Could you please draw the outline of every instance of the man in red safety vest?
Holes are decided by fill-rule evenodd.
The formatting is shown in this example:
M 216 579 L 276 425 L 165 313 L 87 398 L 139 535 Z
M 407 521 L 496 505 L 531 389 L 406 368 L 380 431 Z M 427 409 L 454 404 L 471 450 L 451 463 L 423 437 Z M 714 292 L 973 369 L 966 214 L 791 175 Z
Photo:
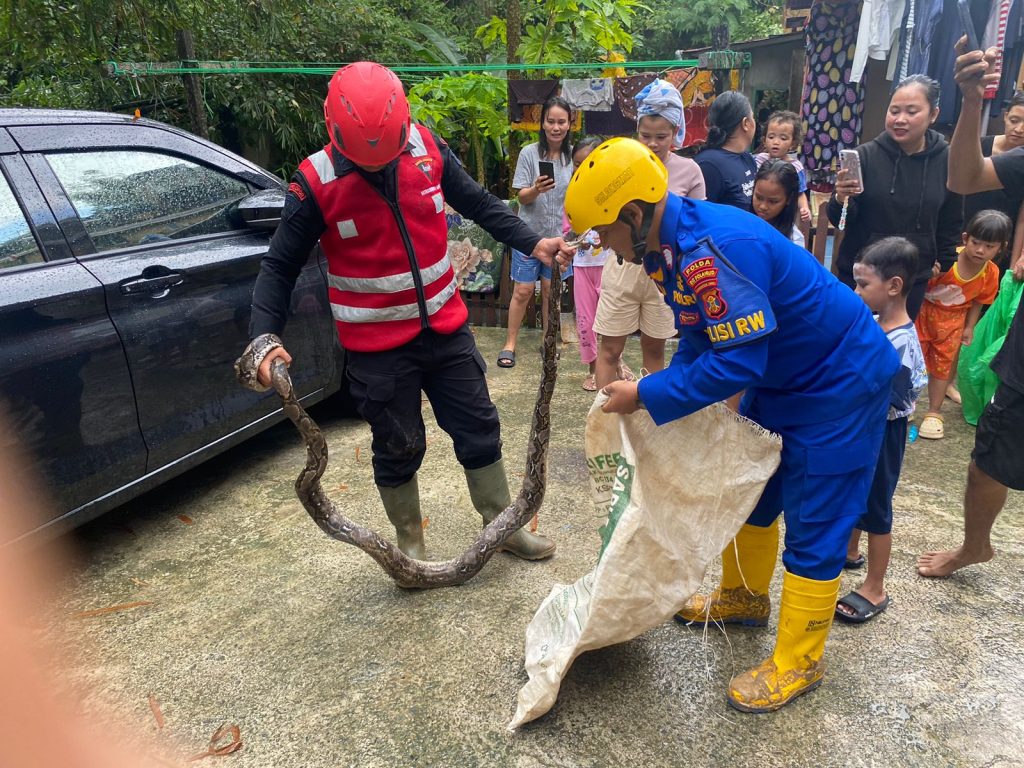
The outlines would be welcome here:
M 446 201 L 501 242 L 547 260 L 568 247 L 561 238 L 542 238 L 498 200 L 470 178 L 444 141 L 410 119 L 409 107 L 400 79 L 388 69 L 372 62 L 358 62 L 339 69 L 331 80 L 324 109 L 330 143 L 301 163 L 290 184 L 280 224 L 263 261 L 254 291 L 250 335 L 280 334 L 285 324 L 292 290 L 311 249 L 319 241 L 328 263 L 330 305 L 342 346 L 348 351 L 346 371 L 357 408 L 371 426 L 375 481 L 401 550 L 415 559 L 426 559 L 417 480 L 426 445 L 420 391 L 427 393 L 439 425 L 452 437 L 457 458 L 464 467 L 473 504 L 486 524 L 511 502 L 502 460 L 499 418 L 486 386 L 485 367 L 467 324 L 468 316 L 447 251 Z M 545 559 L 555 552 L 555 542 L 524 530 L 517 531 L 503 548 L 527 560 Z M 292 360 L 282 343 L 268 353 L 259 366 L 258 381 L 267 386 L 272 359 Z

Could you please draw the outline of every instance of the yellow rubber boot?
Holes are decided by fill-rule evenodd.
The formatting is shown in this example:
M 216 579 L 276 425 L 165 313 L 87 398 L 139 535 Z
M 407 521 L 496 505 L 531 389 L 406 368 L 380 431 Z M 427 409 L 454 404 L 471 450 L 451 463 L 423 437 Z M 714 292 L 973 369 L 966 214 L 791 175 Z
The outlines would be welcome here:
M 728 697 L 731 705 L 740 711 L 756 713 L 770 712 L 781 708 L 794 698 L 815 688 L 820 684 L 824 671 L 822 656 L 833 620 L 840 582 L 840 578 L 828 581 L 816 581 L 785 572 L 776 645 L 772 656 L 753 669 L 734 677 L 730 682 Z
M 745 524 L 722 553 L 722 579 L 718 588 L 709 595 L 695 595 L 674 618 L 681 623 L 703 625 L 709 622 L 750 626 L 766 626 L 770 612 L 770 600 L 768 592 L 778 555 L 778 536 L 779 524 L 777 519 L 767 528 Z

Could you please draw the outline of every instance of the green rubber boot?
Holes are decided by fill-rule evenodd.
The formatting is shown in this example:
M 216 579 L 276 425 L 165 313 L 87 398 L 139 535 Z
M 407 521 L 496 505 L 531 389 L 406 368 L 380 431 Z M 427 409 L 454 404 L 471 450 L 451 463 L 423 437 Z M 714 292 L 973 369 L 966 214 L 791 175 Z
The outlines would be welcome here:
M 485 524 L 490 523 L 511 504 L 511 500 L 504 468 L 503 460 L 499 460 L 493 464 L 476 470 L 465 470 L 470 494 L 475 508 L 482 516 Z M 507 552 L 527 560 L 540 560 L 550 558 L 555 552 L 556 544 L 548 538 L 529 532 L 524 526 L 505 541 L 499 550 Z
M 394 487 L 376 486 L 388 517 L 396 531 L 398 548 L 412 559 L 426 560 L 417 478 L 415 474 L 411 480 L 400 486 Z

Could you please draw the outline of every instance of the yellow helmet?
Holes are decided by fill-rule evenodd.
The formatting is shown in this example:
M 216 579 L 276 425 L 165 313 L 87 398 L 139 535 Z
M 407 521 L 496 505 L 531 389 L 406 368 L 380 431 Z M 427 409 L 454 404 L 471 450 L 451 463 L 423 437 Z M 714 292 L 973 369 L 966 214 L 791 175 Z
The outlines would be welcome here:
M 662 162 L 644 145 L 633 139 L 618 137 L 605 141 L 594 150 L 575 173 L 568 186 L 564 203 L 566 214 L 575 232 L 582 233 L 594 227 L 614 223 L 623 207 L 634 199 L 657 204 L 664 196 L 668 187 L 668 173 Z

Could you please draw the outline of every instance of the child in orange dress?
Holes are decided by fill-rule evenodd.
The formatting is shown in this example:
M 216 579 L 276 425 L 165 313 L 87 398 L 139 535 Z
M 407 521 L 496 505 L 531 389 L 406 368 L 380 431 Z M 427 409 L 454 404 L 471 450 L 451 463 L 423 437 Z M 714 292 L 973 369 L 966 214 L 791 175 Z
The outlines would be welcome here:
M 938 439 L 945 435 L 940 411 L 959 346 L 971 344 L 974 328 L 980 317 L 983 306 L 993 303 L 998 290 L 999 271 L 993 261 L 1007 246 L 1012 228 L 1010 218 L 998 210 L 983 210 L 973 216 L 962 235 L 963 245 L 956 263 L 948 272 L 940 273 L 938 262 L 933 269 L 933 276 L 929 282 L 922 307 L 915 324 L 928 372 L 929 409 L 918 432 L 921 438 Z

